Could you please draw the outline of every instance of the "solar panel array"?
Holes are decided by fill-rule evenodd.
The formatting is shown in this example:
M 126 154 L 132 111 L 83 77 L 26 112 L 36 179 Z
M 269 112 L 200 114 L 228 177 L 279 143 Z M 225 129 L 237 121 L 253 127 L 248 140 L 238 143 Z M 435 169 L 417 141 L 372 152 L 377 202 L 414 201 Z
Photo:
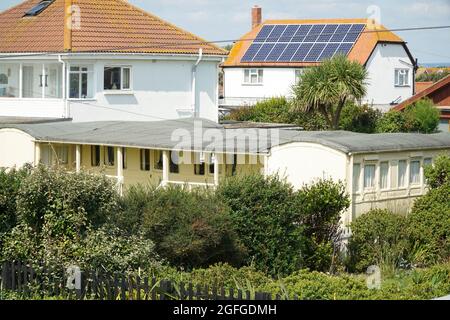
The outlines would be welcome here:
M 264 25 L 251 45 L 242 58 L 241 62 L 318 62 L 336 55 L 341 54 L 348 55 L 353 46 L 361 34 L 365 26 L 364 24 L 303 24 L 299 25 Z

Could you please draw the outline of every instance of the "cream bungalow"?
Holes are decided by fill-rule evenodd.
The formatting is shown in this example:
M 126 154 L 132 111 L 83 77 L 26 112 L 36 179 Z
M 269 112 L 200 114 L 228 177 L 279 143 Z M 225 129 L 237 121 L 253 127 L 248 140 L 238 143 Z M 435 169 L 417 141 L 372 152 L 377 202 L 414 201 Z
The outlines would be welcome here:
M 395 212 L 404 213 L 410 209 L 415 198 L 427 191 L 422 169 L 440 154 L 450 155 L 450 133 L 426 134 L 363 134 L 340 131 L 334 132 L 306 132 L 290 129 L 251 128 L 239 129 L 207 120 L 189 119 L 155 122 L 88 122 L 84 123 L 62 122 L 34 124 L 14 124 L 0 126 L 0 167 L 10 168 L 28 163 L 54 165 L 58 164 L 74 171 L 86 170 L 92 172 L 102 172 L 117 179 L 120 190 L 136 183 L 151 183 L 163 186 L 169 184 L 185 184 L 190 187 L 203 186 L 213 187 L 227 176 L 252 172 L 261 172 L 266 175 L 279 173 L 297 188 L 320 178 L 330 178 L 343 181 L 352 199 L 351 208 L 343 218 L 344 223 L 348 223 L 361 214 L 373 208 L 387 208 Z

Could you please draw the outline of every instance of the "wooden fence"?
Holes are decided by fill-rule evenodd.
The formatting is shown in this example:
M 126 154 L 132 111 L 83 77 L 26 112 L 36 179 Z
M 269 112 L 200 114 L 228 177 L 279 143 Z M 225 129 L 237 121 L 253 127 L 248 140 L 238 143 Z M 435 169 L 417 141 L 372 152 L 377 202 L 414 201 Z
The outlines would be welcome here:
M 70 290 L 67 286 L 68 279 L 65 270 L 51 270 L 41 267 L 38 272 L 28 264 L 17 262 L 3 263 L 1 272 L 0 287 L 3 292 L 13 292 L 24 298 L 34 298 L 55 297 L 70 300 L 74 299 L 81 300 L 262 300 L 283 299 L 280 295 L 273 296 L 269 293 L 244 291 L 240 289 L 227 288 L 218 285 L 208 286 L 195 286 L 191 283 L 176 283 L 166 280 L 159 280 L 153 278 L 134 276 L 126 276 L 117 274 L 107 275 L 96 272 L 81 272 L 81 285 L 78 289 Z M 291 298 L 298 301 L 297 295 Z

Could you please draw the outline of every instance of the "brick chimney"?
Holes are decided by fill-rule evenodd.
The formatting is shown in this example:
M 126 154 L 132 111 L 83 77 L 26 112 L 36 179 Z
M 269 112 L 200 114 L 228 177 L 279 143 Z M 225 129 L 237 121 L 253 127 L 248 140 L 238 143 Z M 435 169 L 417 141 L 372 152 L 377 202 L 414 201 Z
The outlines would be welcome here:
M 262 23 L 262 8 L 256 5 L 252 8 L 252 29 L 253 29 L 258 26 Z

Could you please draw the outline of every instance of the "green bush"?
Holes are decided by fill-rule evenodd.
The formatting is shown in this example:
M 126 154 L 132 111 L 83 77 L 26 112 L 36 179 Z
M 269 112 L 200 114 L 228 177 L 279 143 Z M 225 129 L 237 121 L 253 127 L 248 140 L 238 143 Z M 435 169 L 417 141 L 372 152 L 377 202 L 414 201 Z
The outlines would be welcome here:
M 253 175 L 232 177 L 223 182 L 219 187 L 217 191 L 222 199 L 231 209 L 233 223 L 242 242 L 248 249 L 249 256 L 248 263 L 253 262 L 256 268 L 272 275 L 287 274 L 297 269 L 301 264 L 301 254 L 305 240 L 302 234 L 304 228 L 295 222 L 299 220 L 298 201 L 291 185 L 275 176 L 266 178 L 258 173 Z
M 8 232 L 17 224 L 16 207 L 17 196 L 20 188 L 23 181 L 30 173 L 31 168 L 28 166 L 23 167 L 25 168 L 19 169 L 12 169 L 8 171 L 0 168 L 0 242 L 2 235 Z M 1 250 L 1 244 L 0 247 Z
M 342 130 L 365 133 L 374 133 L 376 130 L 376 126 L 377 122 L 381 116 L 381 112 L 377 110 L 366 105 L 360 106 L 353 103 L 347 103 L 343 109 L 341 114 L 340 121 L 339 125 Z
M 307 240 L 307 244 L 303 254 L 305 261 L 305 266 L 313 270 L 324 271 L 333 271 L 340 252 L 338 248 L 340 237 L 340 221 L 342 213 L 350 206 L 350 200 L 344 184 L 340 182 L 336 183 L 331 180 L 319 180 L 315 183 L 310 185 L 306 185 L 296 193 L 298 201 L 297 205 L 301 213 L 300 218 L 298 222 L 305 227 L 303 233 Z
M 435 160 L 433 165 L 428 165 L 425 169 L 425 175 L 427 183 L 432 189 L 437 188 L 441 186 L 450 182 L 450 157 L 445 155 L 439 155 Z
M 207 266 L 219 262 L 226 262 L 239 266 L 245 254 L 245 250 L 238 240 L 232 224 L 228 207 L 221 202 L 213 192 L 205 190 L 195 190 L 191 191 L 179 186 L 170 186 L 166 188 L 161 188 L 137 186 L 126 194 L 122 202 L 123 210 L 117 218 L 115 224 L 124 229 L 130 234 L 139 230 L 155 243 L 155 248 L 161 257 L 178 267 L 191 268 Z
M 423 98 L 412 105 L 407 107 L 404 112 L 408 123 L 408 132 L 418 132 L 427 134 L 431 133 L 436 132 L 439 125 L 440 117 L 440 112 L 435 106 L 432 100 L 428 98 Z
M 68 173 L 63 169 L 40 166 L 33 170 L 31 174 L 25 178 L 18 192 L 17 199 L 17 209 L 18 221 L 25 224 L 39 232 L 47 219 L 53 221 L 55 225 L 54 232 L 64 232 L 64 227 L 69 232 L 80 232 L 77 227 L 83 227 L 85 218 L 91 225 L 98 226 L 105 222 L 108 216 L 117 209 L 118 194 L 113 181 L 105 176 L 86 173 Z M 63 215 L 67 215 L 67 219 L 61 219 Z
M 401 264 L 407 261 L 410 245 L 407 229 L 407 219 L 403 216 L 397 215 L 385 210 L 373 210 L 359 217 L 351 224 L 352 236 L 349 241 L 348 248 L 348 260 L 347 265 L 351 271 L 364 272 L 370 265 L 376 265 L 393 269 L 401 266 Z
M 279 97 L 277 98 L 272 98 L 265 101 L 259 102 L 253 106 L 234 109 L 224 118 L 228 120 L 243 121 L 256 122 L 293 124 L 303 128 L 306 130 L 323 130 L 327 128 L 327 126 L 323 116 L 316 112 L 309 113 L 293 110 L 291 102 L 284 97 Z
M 383 115 L 382 117 L 378 119 L 376 126 L 376 133 L 386 133 L 407 132 L 408 130 L 407 122 L 403 112 L 394 110 L 391 110 Z
M 450 71 L 446 70 L 444 70 L 441 72 L 423 73 L 420 75 L 416 77 L 416 81 L 419 82 L 425 82 L 429 81 L 436 82 L 450 75 Z

